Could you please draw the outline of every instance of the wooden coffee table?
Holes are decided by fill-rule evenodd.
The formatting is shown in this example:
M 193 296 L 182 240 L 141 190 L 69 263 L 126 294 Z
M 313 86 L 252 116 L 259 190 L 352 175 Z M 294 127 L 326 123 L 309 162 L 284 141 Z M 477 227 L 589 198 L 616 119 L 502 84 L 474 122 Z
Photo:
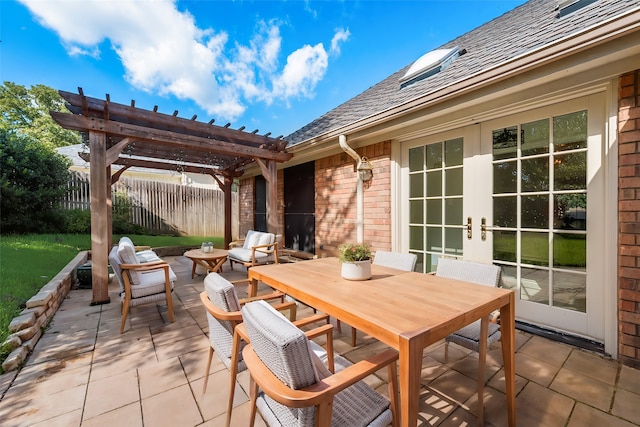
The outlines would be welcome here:
M 220 249 L 215 249 L 211 252 L 204 252 L 200 249 L 194 249 L 185 252 L 184 256 L 189 258 L 193 261 L 192 274 L 192 279 L 194 278 L 197 265 L 200 265 L 205 268 L 209 272 L 216 272 L 221 270 L 222 266 L 227 259 L 228 251 Z

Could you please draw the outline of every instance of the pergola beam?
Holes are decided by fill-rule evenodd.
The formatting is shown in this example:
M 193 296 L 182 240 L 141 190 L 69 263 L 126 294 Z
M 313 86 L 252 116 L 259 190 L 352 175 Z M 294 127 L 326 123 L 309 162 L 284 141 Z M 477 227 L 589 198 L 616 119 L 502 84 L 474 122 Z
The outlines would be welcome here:
M 145 142 L 174 147 L 179 146 L 181 149 L 205 153 L 214 151 L 222 155 L 261 158 L 283 162 L 291 158 L 292 154 L 255 147 L 242 145 L 169 131 L 148 128 L 141 126 L 96 118 L 73 115 L 57 112 L 51 112 L 52 118 L 63 127 L 70 130 L 104 132 L 113 137 L 130 138 Z

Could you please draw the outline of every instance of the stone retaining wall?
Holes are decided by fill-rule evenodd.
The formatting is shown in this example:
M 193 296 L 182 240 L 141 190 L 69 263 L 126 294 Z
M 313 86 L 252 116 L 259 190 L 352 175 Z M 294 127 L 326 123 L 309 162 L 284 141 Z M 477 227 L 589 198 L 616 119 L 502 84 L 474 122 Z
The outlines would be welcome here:
M 32 351 L 42 334 L 44 329 L 48 324 L 71 289 L 77 283 L 77 267 L 85 264 L 89 257 L 89 251 L 82 251 L 57 274 L 54 278 L 41 288 L 39 292 L 26 302 L 26 307 L 19 316 L 12 320 L 8 328 L 11 333 L 3 345 L 8 344 L 14 349 L 3 362 L 1 367 L 6 371 L 11 371 L 17 369 Z

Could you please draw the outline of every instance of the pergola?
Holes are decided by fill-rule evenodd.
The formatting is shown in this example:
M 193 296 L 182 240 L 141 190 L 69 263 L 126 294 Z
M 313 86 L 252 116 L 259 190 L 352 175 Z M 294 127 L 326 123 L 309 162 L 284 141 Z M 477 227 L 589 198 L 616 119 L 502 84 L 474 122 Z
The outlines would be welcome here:
M 85 96 L 79 87 L 78 94 L 60 91 L 71 114 L 51 111 L 52 118 L 64 128 L 83 132 L 88 135 L 89 156 L 84 159 L 90 162 L 92 287 L 93 291 L 92 305 L 108 303 L 108 255 L 111 245 L 112 215 L 111 187 L 125 170 L 132 166 L 175 171 L 209 174 L 217 181 L 225 196 L 225 246 L 231 241 L 231 186 L 234 178 L 242 176 L 246 167 L 254 163 L 258 165 L 267 184 L 267 225 L 270 232 L 277 233 L 277 163 L 287 161 L 293 156 L 285 151 L 287 143 L 281 136 L 276 138 L 257 134 L 258 130 L 246 133 L 243 128 L 232 130 L 229 123 L 223 126 L 214 125 L 214 119 L 206 123 L 196 121 L 195 115 L 190 119 L 179 118 L 177 109 L 172 115 L 157 113 L 157 106 L 150 110 L 135 108 L 135 100 L 126 105 L 111 102 L 108 94 L 104 100 Z M 111 168 L 113 164 L 124 165 L 122 169 L 112 175 Z

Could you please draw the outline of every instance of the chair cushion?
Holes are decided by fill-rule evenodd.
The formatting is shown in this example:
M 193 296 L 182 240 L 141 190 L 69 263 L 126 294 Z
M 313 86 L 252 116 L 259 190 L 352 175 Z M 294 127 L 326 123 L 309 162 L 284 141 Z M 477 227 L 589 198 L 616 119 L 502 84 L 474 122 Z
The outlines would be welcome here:
M 109 254 L 109 263 L 114 273 L 114 275 L 118 281 L 120 287 L 120 291 L 123 292 L 125 288 L 122 276 L 122 271 L 120 267 L 120 263 L 121 263 L 120 259 L 118 255 L 118 246 L 113 246 Z
M 154 270 L 156 271 L 144 272 L 142 275 L 141 284 L 132 284 L 131 289 L 132 299 L 141 298 L 156 294 L 165 293 L 166 289 L 164 270 Z M 175 275 L 170 268 L 170 272 L 169 270 L 172 291 L 174 288 Z
M 312 357 L 313 353 L 308 343 L 308 339 L 304 333 L 270 305 L 264 301 L 260 300 L 245 305 L 242 309 L 243 321 L 246 327 L 250 342 L 258 356 L 282 382 L 292 389 L 300 389 L 316 383 L 319 379 Z
M 251 250 L 252 247 L 257 246 L 269 244 L 273 243 L 275 239 L 274 233 L 261 232 L 253 230 L 248 230 L 243 246 L 244 250 L 245 249 Z
M 257 301 L 246 305 L 243 309 L 243 317 L 251 343 L 257 355 L 281 381 L 295 390 L 314 384 L 321 379 L 332 375 L 323 362 L 326 358 L 326 353 L 316 344 L 308 341 L 305 334 L 269 305 L 262 301 Z M 392 413 L 389 408 L 389 401 L 370 387 L 362 380 L 335 395 L 334 399 L 332 421 L 333 426 L 363 427 L 368 426 L 388 426 L 392 420 Z M 315 408 L 289 408 L 278 403 L 262 392 L 257 401 L 257 405 L 268 425 L 298 426 L 303 427 L 315 425 Z M 336 354 L 335 359 L 336 372 L 352 364 L 346 359 Z
M 205 277 L 204 284 L 205 290 L 210 301 L 221 310 L 228 312 L 239 311 L 240 307 L 234 285 L 221 276 L 217 273 L 210 273 Z M 218 319 L 207 312 L 207 317 L 209 328 L 209 334 L 210 344 L 214 351 L 226 367 L 230 368 L 233 343 L 233 326 L 231 322 Z M 239 366 L 239 371 L 245 371 L 246 367 L 243 361 Z M 243 360 L 240 352 L 239 362 Z
M 134 246 L 125 240 L 121 240 L 118 245 L 118 255 L 120 259 L 121 263 L 128 264 L 140 264 L 135 254 Z M 128 273 L 130 277 L 133 284 L 139 284 L 141 280 L 139 272 L 129 270 Z
M 245 262 L 252 262 L 252 253 L 251 249 L 236 247 L 238 248 L 233 248 L 228 251 L 228 257 L 234 259 L 239 260 Z M 255 255 L 256 262 L 261 262 L 268 259 L 270 255 L 256 250 Z
M 123 243 L 133 249 L 137 260 L 140 263 L 155 261 L 161 260 L 154 251 L 149 249 L 135 252 L 135 247 L 131 239 L 126 236 L 122 236 L 118 243 Z
M 481 326 L 481 321 L 478 320 L 462 328 L 444 339 L 448 342 L 453 342 L 459 345 L 477 352 L 479 351 L 479 347 Z M 490 346 L 501 338 L 500 325 L 493 323 L 488 323 L 488 333 L 487 346 Z
M 139 263 L 143 263 L 162 260 L 161 259 L 153 250 L 145 250 L 141 251 L 135 252 L 136 259 L 137 259 Z

